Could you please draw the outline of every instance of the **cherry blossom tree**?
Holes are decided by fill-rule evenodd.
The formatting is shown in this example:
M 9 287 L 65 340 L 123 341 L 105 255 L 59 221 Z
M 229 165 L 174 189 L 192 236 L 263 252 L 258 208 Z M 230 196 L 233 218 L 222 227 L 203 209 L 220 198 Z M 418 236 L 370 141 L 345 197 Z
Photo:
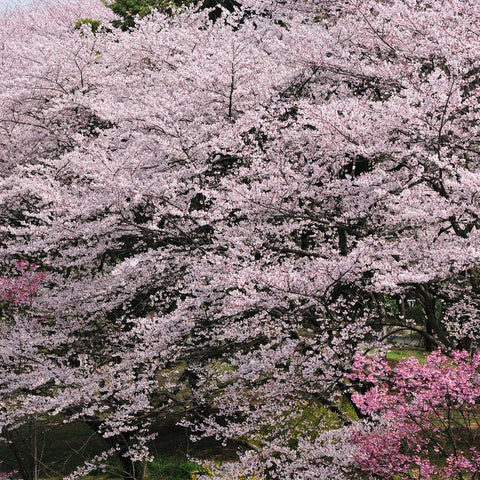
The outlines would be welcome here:
M 247 82 L 246 72 L 269 71 L 267 53 L 253 47 L 259 43 L 249 27 L 231 38 L 232 25 L 217 25 L 214 30 L 201 30 L 209 21 L 207 12 L 174 19 L 160 15 L 143 23 L 135 32 L 93 30 L 88 22 L 78 23 L 77 18 L 99 18 L 99 12 L 66 7 L 60 17 L 53 15 L 48 37 L 44 38 L 42 22 L 49 11 L 27 12 L 28 20 L 38 21 L 38 51 L 20 56 L 21 64 L 11 66 L 9 73 L 25 84 L 23 89 L 17 85 L 14 95 L 26 94 L 36 79 L 32 109 L 18 112 L 15 105 L 26 106 L 25 100 L 6 95 L 3 114 L 6 144 L 13 145 L 2 182 L 2 243 L 5 262 L 20 258 L 36 259 L 49 274 L 46 286 L 35 298 L 34 310 L 44 312 L 49 321 L 35 324 L 35 334 L 21 335 L 20 320 L 3 333 L 5 344 L 19 351 L 6 366 L 2 376 L 11 380 L 4 388 L 5 397 L 10 399 L 2 425 L 4 429 L 15 428 L 32 414 L 44 416 L 65 415 L 69 421 L 83 420 L 103 435 L 112 447 L 77 472 L 83 474 L 112 455 L 120 455 L 127 478 L 142 476 L 141 460 L 148 458 L 149 420 L 170 410 L 183 390 L 195 387 L 196 377 L 188 369 L 219 353 L 201 353 L 207 319 L 194 318 L 190 312 L 204 310 L 189 290 L 208 267 L 201 258 L 219 246 L 212 243 L 212 223 L 219 221 L 204 212 L 205 199 L 198 175 L 208 168 L 216 176 L 215 132 L 231 124 L 234 117 L 264 95 L 262 83 Z M 7 18 L 5 60 L 10 62 L 16 48 L 26 48 L 31 40 L 19 29 L 20 19 Z M 32 359 L 29 369 L 13 377 L 7 374 L 27 358 Z M 228 56 L 218 61 L 211 55 L 228 44 Z M 193 88 L 202 93 L 194 105 L 188 92 Z M 14 346 L 27 337 L 28 353 Z M 197 72 L 217 78 L 211 87 Z M 122 88 L 137 82 L 135 96 Z M 62 60 L 50 56 L 60 43 Z M 143 120 L 149 105 L 157 105 Z M 34 328 L 25 318 L 25 328 Z M 183 35 L 185 44 L 177 43 Z
M 250 162 L 222 181 L 226 194 L 220 205 L 237 214 L 225 231 L 233 245 L 246 245 L 241 260 L 228 262 L 229 270 L 218 285 L 230 285 L 229 313 L 236 313 L 235 324 L 247 304 L 256 308 L 244 331 L 262 330 L 268 340 L 258 350 L 237 355 L 237 371 L 225 374 L 226 387 L 218 423 L 208 423 L 210 429 L 231 438 L 240 435 L 268 439 L 257 459 L 256 469 L 281 478 L 295 478 L 289 468 L 313 478 L 331 478 L 331 469 L 324 473 L 320 450 L 315 450 L 317 457 L 306 460 L 304 438 L 301 449 L 291 448 L 292 432 L 284 426 L 299 417 L 298 401 L 327 405 L 337 392 L 347 393 L 343 373 L 354 351 L 373 338 L 381 325 L 420 333 L 428 349 L 439 346 L 476 348 L 476 266 L 478 262 L 476 185 L 470 191 L 467 186 L 478 181 L 475 141 L 478 126 L 475 117 L 477 98 L 475 60 L 465 42 L 477 42 L 476 34 L 466 35 L 461 18 L 478 16 L 478 7 L 472 2 L 432 4 L 400 2 L 352 2 L 340 17 L 324 17 L 324 28 L 310 28 L 307 21 L 290 22 L 292 63 L 296 68 L 274 105 L 267 107 L 253 127 L 249 122 L 242 158 L 249 154 Z M 421 321 L 414 321 L 404 304 L 407 298 L 422 309 Z M 299 36 L 309 48 L 298 47 Z M 345 425 L 350 421 L 337 414 Z
M 406 330 L 417 333 L 427 347 L 478 349 L 478 65 L 478 33 L 471 27 L 480 16 L 480 8 L 474 0 L 434 2 L 401 0 L 306 1 L 244 0 L 241 7 L 223 12 L 221 21 L 212 22 L 208 10 L 186 7 L 172 16 L 155 10 L 127 30 L 111 28 L 114 13 L 99 2 L 65 2 L 59 10 L 43 3 L 1 18 L 0 187 L 0 254 L 5 267 L 26 260 L 48 274 L 31 307 L 47 321 L 16 320 L 4 333 L 4 347 L 19 351 L 5 368 L 15 372 L 19 363 L 29 361 L 24 371 L 9 378 L 3 394 L 8 401 L 1 427 L 12 428 L 30 415 L 55 415 L 86 421 L 110 442 L 110 448 L 76 475 L 118 453 L 128 477 L 140 478 L 148 450 L 150 420 L 170 410 L 188 412 L 199 434 L 232 440 L 246 449 L 234 475 L 252 474 L 262 478 L 348 479 L 355 475 L 357 448 L 350 432 L 362 411 L 350 402 L 354 387 L 346 377 L 357 351 L 384 347 L 385 336 Z

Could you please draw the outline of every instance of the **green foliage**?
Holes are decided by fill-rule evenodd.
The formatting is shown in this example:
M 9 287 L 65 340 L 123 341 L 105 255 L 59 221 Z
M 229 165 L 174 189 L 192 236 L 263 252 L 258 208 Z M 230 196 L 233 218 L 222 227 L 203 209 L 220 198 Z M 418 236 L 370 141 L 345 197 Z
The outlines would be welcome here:
M 240 6 L 240 3 L 235 0 L 116 0 L 112 1 L 108 0 L 101 1 L 122 19 L 112 21 L 112 25 L 123 30 L 130 30 L 135 27 L 135 17 L 143 18 L 155 10 L 167 13 L 169 15 L 173 15 L 178 8 L 194 6 L 200 9 L 211 9 L 210 19 L 215 20 L 221 16 L 221 7 L 231 11 Z
M 182 6 L 188 6 L 192 3 L 191 0 L 114 0 L 112 3 L 107 0 L 103 0 L 104 4 L 112 10 L 117 15 L 123 19 L 121 20 L 114 20 L 112 23 L 114 27 L 124 30 L 129 30 L 135 27 L 135 17 L 137 16 L 141 18 L 145 17 L 154 10 L 165 12 L 172 15 L 175 10 Z
M 148 477 L 152 480 L 195 480 L 196 475 L 208 475 L 212 472 L 206 467 L 203 467 L 194 462 L 188 461 L 182 461 L 167 459 L 155 459 L 155 460 L 147 464 Z
M 91 31 L 95 34 L 100 31 L 101 25 L 101 21 L 99 20 L 95 20 L 91 18 L 79 18 L 75 23 L 75 29 L 79 29 L 84 25 L 89 25 L 91 29 Z
M 341 418 L 329 408 L 319 403 L 311 403 L 303 401 L 298 401 L 295 409 L 292 411 L 285 412 L 285 419 L 280 422 L 274 423 L 270 426 L 264 426 L 259 433 L 259 436 L 255 439 L 250 438 L 249 440 L 256 445 L 262 445 L 264 439 L 272 436 L 283 435 L 291 437 L 287 446 L 295 450 L 298 446 L 298 438 L 304 438 L 315 439 L 323 432 L 340 428 L 344 423 Z M 350 401 L 346 399 L 340 399 L 335 405 L 342 414 L 352 420 L 358 420 L 357 415 Z

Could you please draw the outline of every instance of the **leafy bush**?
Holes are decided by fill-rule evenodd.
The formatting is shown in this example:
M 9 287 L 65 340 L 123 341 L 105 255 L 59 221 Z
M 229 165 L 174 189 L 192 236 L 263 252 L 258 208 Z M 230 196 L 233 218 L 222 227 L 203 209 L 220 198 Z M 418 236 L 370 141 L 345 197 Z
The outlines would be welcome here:
M 161 458 L 149 463 L 147 467 L 148 475 L 151 480 L 195 480 L 197 474 L 207 475 L 211 472 L 209 469 L 191 461 L 181 461 L 164 458 Z

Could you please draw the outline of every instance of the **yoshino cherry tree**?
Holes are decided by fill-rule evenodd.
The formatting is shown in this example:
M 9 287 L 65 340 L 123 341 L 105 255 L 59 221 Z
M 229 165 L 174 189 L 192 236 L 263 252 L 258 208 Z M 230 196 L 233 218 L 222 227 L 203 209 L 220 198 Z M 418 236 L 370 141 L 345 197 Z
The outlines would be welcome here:
M 2 428 L 8 431 L 32 415 L 85 421 L 108 441 L 110 448 L 72 475 L 81 475 L 116 454 L 122 459 L 126 477 L 141 478 L 143 460 L 149 458 L 150 422 L 165 412 L 183 409 L 196 433 L 235 441 L 244 450 L 224 478 L 345 479 L 376 473 L 362 462 L 361 418 L 377 414 L 356 401 L 360 386 L 349 378 L 356 352 L 384 348 L 385 337 L 404 330 L 417 334 L 428 350 L 478 350 L 479 178 L 478 146 L 479 40 L 474 25 L 480 21 L 480 8 L 474 0 L 417 1 L 401 0 L 302 1 L 246 0 L 212 20 L 208 10 L 176 6 L 135 19 L 135 28 L 117 29 L 113 12 L 95 1 L 37 4 L 0 19 L 1 101 L 0 254 L 5 275 L 16 262 L 28 261 L 47 276 L 28 307 L 41 321 L 14 320 L 2 326 L 5 349 L 27 343 L 31 362 L 26 369 L 2 370 Z M 17 321 L 33 330 L 27 337 L 14 327 Z

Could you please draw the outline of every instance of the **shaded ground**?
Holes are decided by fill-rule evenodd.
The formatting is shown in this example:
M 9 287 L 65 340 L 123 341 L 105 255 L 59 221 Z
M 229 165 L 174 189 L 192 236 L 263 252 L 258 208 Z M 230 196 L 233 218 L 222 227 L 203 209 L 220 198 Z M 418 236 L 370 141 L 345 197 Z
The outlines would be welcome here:
M 70 473 L 78 466 L 102 451 L 107 446 L 102 438 L 81 422 L 69 424 L 59 425 L 38 422 L 36 427 L 37 453 L 40 477 L 61 477 Z M 191 442 L 186 429 L 175 425 L 175 421 L 172 419 L 155 426 L 155 430 L 158 434 L 156 439 L 152 442 L 151 449 L 155 457 L 174 459 L 182 461 L 190 457 L 202 459 L 225 460 L 236 458 L 234 448 L 223 447 L 213 439 L 206 439 L 199 442 Z M 0 442 L 0 471 L 6 472 L 18 469 L 19 462 L 23 463 L 25 469 L 33 474 L 34 438 L 35 429 L 33 423 L 20 428 L 11 438 L 12 442 L 9 446 Z M 121 477 L 121 471 L 113 464 L 109 471 L 112 477 Z

